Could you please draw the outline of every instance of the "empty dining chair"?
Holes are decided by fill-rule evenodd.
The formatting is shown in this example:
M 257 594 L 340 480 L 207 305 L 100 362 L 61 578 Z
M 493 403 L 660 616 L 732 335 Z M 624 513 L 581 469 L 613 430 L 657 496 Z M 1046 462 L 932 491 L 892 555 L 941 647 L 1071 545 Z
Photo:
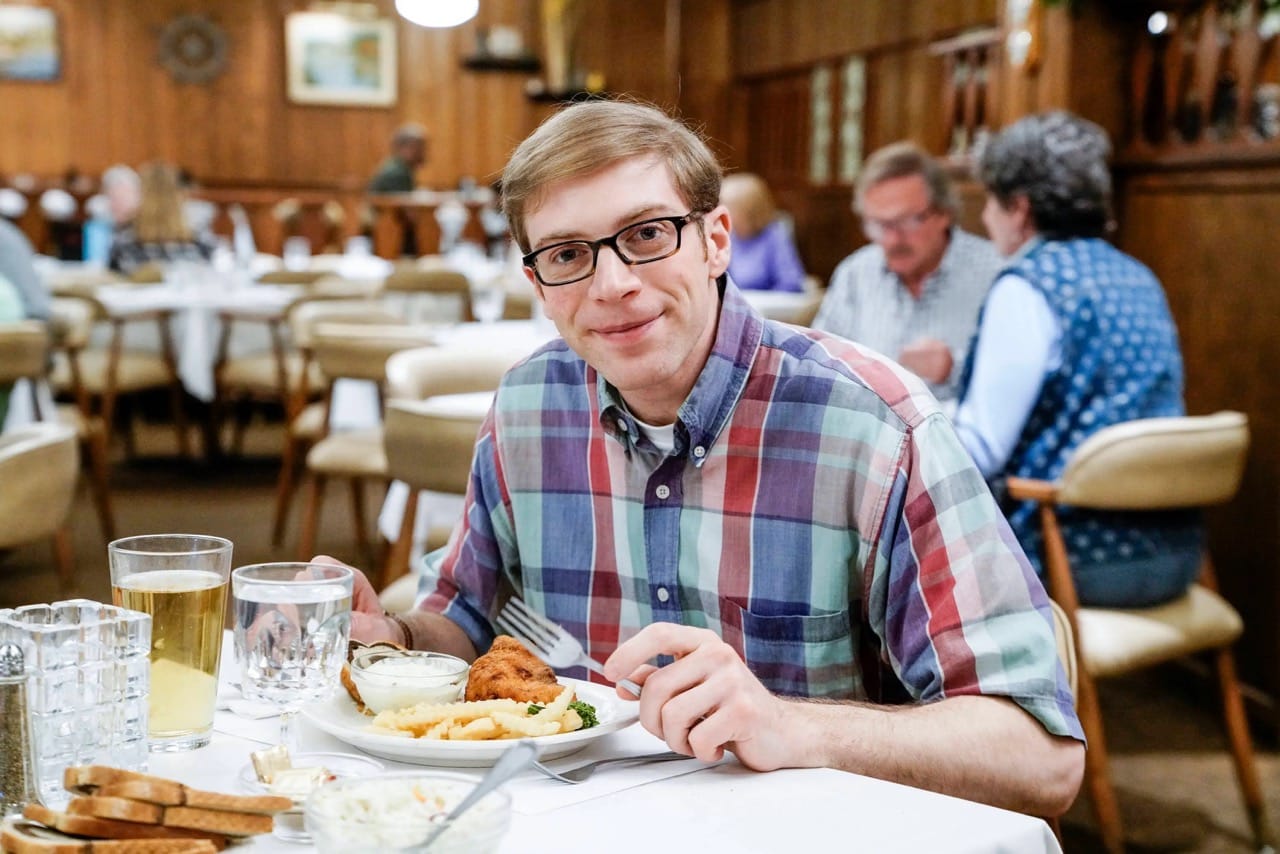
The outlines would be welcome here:
M 1109 776 L 1107 751 L 1095 680 L 1117 676 L 1201 651 L 1214 652 L 1225 728 L 1250 824 L 1259 847 L 1272 842 L 1231 649 L 1244 628 L 1239 613 L 1216 592 L 1215 575 L 1206 553 L 1200 580 L 1172 602 L 1146 608 L 1083 607 L 1079 604 L 1059 515 L 1061 508 L 1131 512 L 1156 511 L 1223 504 L 1234 497 L 1242 477 L 1249 440 L 1247 417 L 1235 411 L 1205 416 L 1143 419 L 1116 425 L 1097 432 L 1078 447 L 1056 482 L 1011 478 L 1007 483 L 1010 498 L 1037 502 L 1043 529 L 1046 584 L 1051 597 L 1061 605 L 1071 624 L 1079 663 L 1077 704 L 1088 745 L 1085 780 L 1106 850 L 1119 853 L 1123 848 L 1122 822 Z
M 426 320 L 450 320 L 457 319 L 467 323 L 477 319 L 472 309 L 470 283 L 466 275 L 456 270 L 434 266 L 405 266 L 401 265 L 387 275 L 383 285 L 383 295 L 393 301 L 408 301 L 419 295 L 456 296 L 459 309 L 454 317 L 436 316 L 422 318 Z
M 61 298 L 85 303 L 76 313 L 89 319 L 89 326 L 107 326 L 107 346 L 94 346 L 88 334 L 67 338 L 55 356 L 52 382 L 54 389 L 71 395 L 83 403 L 87 415 L 95 406 L 106 431 L 108 447 L 114 430 L 117 403 L 120 396 L 158 389 L 168 389 L 179 455 L 184 458 L 190 458 L 190 442 L 188 434 L 182 385 L 178 377 L 176 359 L 169 323 L 169 310 L 152 310 L 115 316 L 95 297 L 84 292 Z M 159 352 L 126 346 L 126 327 L 135 324 L 155 324 L 160 346 Z M 129 454 L 134 451 L 131 422 L 124 435 Z
M 412 349 L 395 354 L 386 363 L 390 396 L 383 431 L 388 478 L 406 483 L 410 489 L 401 520 L 400 529 L 375 588 L 381 590 L 407 574 L 421 491 L 465 495 L 476 436 L 487 408 L 461 412 L 447 404 L 447 396 L 496 390 L 505 372 L 528 352 L 499 345 L 482 347 L 441 346 Z
M 74 560 L 67 521 L 73 498 L 78 470 L 77 439 L 73 429 L 60 423 L 33 423 L 0 435 L 0 530 L 0 550 L 52 537 L 55 562 L 63 587 L 71 586 L 74 573 Z
M 328 383 L 315 360 L 313 346 L 315 328 L 324 323 L 391 325 L 403 323 L 403 319 L 376 301 L 365 299 L 306 299 L 298 302 L 286 313 L 289 338 L 298 355 L 300 380 L 285 402 L 285 436 L 281 454 L 281 465 L 277 483 L 277 497 L 272 529 L 272 545 L 281 545 L 297 478 L 296 469 L 310 447 L 327 433 L 328 405 L 324 398 Z
M 299 540 L 299 559 L 308 560 L 314 555 L 319 518 L 325 486 L 330 479 L 340 478 L 349 481 L 352 513 L 357 545 L 370 561 L 374 560 L 366 526 L 363 485 L 366 481 L 387 482 L 386 465 L 381 426 L 385 396 L 386 360 L 395 352 L 429 343 L 422 330 L 402 323 L 385 325 L 322 323 L 313 328 L 311 346 L 313 356 L 327 380 L 321 436 L 306 454 L 306 472 L 310 481 Z M 331 431 L 335 384 L 342 379 L 364 380 L 374 384 L 377 394 L 376 426 L 339 431 Z

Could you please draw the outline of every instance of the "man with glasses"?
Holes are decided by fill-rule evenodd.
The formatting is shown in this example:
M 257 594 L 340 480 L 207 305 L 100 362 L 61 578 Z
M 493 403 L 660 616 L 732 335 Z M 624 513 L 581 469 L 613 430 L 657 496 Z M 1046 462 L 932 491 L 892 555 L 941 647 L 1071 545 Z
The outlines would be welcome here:
M 658 110 L 630 103 L 586 102 L 561 110 L 518 147 L 502 176 L 503 202 L 529 278 L 561 336 L 508 372 L 478 437 L 463 520 L 436 563 L 417 610 L 386 617 L 366 579 L 357 578 L 351 635 L 474 657 L 495 638 L 493 619 L 511 594 L 571 632 L 614 682 L 627 677 L 641 684 L 640 721 L 676 750 L 712 761 L 729 749 L 749 768 L 836 767 L 1038 814 L 1059 814 L 1072 802 L 1084 767 L 1081 733 L 1050 625 L 1047 598 L 952 427 L 921 383 L 892 363 L 840 338 L 763 319 L 728 280 L 731 220 L 719 197 L 721 169 L 702 139 Z M 879 705 L 890 698 L 915 701 L 910 709 Z
M 956 380 L 976 328 L 978 310 L 1002 263 L 989 241 L 964 232 L 955 223 L 958 205 L 955 192 L 941 165 L 916 145 L 904 141 L 880 149 L 868 158 L 856 184 L 854 209 L 861 217 L 865 234 L 872 243 L 854 252 L 837 266 L 812 327 L 842 336 L 889 356 L 925 380 L 939 400 L 949 404 L 956 396 Z

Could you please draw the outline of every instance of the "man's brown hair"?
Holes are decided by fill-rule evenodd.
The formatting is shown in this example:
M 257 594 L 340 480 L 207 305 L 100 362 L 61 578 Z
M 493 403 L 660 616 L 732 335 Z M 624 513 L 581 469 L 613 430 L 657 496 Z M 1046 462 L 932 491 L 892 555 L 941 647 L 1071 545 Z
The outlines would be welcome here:
M 859 175 L 855 189 L 854 210 L 862 214 L 862 201 L 867 191 L 874 186 L 891 179 L 912 176 L 920 176 L 927 186 L 932 206 L 950 215 L 953 219 L 957 216 L 959 208 L 958 198 L 951 181 L 940 163 L 914 142 L 904 141 L 891 144 L 876 151 L 867 159 Z

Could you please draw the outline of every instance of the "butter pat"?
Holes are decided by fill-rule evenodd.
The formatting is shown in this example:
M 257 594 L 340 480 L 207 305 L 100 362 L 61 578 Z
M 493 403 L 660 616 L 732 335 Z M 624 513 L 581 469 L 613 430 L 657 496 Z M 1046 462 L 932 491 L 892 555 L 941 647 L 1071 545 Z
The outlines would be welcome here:
M 324 767 L 308 767 L 306 768 L 289 768 L 274 772 L 267 787 L 271 793 L 302 801 L 321 785 L 336 778 Z

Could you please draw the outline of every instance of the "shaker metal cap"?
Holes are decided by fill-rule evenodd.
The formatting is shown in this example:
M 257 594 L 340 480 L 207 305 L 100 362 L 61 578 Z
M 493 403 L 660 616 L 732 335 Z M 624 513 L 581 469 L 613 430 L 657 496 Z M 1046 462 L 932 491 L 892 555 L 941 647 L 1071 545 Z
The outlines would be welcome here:
M 21 647 L 11 642 L 7 642 L 0 646 L 0 678 L 19 676 L 24 673 L 24 657 Z

